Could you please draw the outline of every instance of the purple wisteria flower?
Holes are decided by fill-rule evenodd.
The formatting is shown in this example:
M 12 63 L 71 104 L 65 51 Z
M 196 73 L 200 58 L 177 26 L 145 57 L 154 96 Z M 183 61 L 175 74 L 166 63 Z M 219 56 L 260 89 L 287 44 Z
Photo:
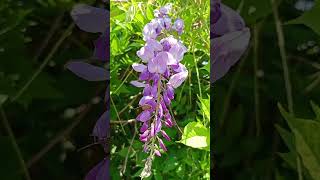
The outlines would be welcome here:
M 176 19 L 173 25 L 169 15 L 172 8 L 172 4 L 167 4 L 154 12 L 155 18 L 143 28 L 143 38 L 147 43 L 137 52 L 137 56 L 141 58 L 142 62 L 141 64 L 135 63 L 131 66 L 135 71 L 140 73 L 138 81 L 131 81 L 131 84 L 137 87 L 143 88 L 143 96 L 139 102 L 139 106 L 142 108 L 142 112 L 135 118 L 142 123 L 140 130 L 140 139 L 144 144 L 144 151 L 150 155 L 146 162 L 145 167 L 141 174 L 141 177 L 148 177 L 151 173 L 151 166 L 154 155 L 161 156 L 161 151 L 168 151 L 162 139 L 163 138 L 170 141 L 170 138 L 162 128 L 164 126 L 171 127 L 173 126 L 172 117 L 169 111 L 169 107 L 174 97 L 174 89 L 178 88 L 185 80 L 188 75 L 188 71 L 184 65 L 180 63 L 182 60 L 184 55 L 187 51 L 187 49 L 180 40 L 171 35 L 163 38 L 163 36 L 175 30 L 179 35 L 183 32 L 184 24 L 182 19 Z
M 94 41 L 95 49 L 93 53 L 93 58 L 106 63 L 109 61 L 109 11 L 101 8 L 97 8 L 83 4 L 79 4 L 74 6 L 71 12 L 71 15 L 74 21 L 79 28 L 84 31 L 94 33 L 100 33 L 100 37 Z M 67 68 L 78 76 L 86 80 L 91 81 L 108 81 L 110 76 L 109 73 L 105 68 L 92 65 L 83 61 L 71 61 L 66 64 Z M 108 152 L 108 147 L 106 142 L 109 135 L 109 122 L 110 122 L 108 109 L 109 93 L 108 87 L 105 93 L 106 111 L 102 115 L 97 121 L 95 125 L 92 133 L 97 143 L 101 144 L 107 154 Z M 110 179 L 109 168 L 109 158 L 105 157 L 102 161 L 95 166 L 87 175 L 84 180 L 105 180 Z
M 250 30 L 246 27 L 244 22 L 240 15 L 236 12 L 230 8 L 224 5 L 218 0 L 211 0 L 211 53 L 212 57 L 211 66 L 211 81 L 214 82 L 224 76 L 229 70 L 240 58 L 246 49 L 249 43 L 250 37 Z

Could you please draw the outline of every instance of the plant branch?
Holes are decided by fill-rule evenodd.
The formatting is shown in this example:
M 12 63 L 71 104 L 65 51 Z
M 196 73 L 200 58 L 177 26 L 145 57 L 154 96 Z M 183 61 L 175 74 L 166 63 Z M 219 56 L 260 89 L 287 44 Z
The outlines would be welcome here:
M 28 169 L 25 162 L 23 158 L 23 156 L 16 141 L 15 137 L 11 128 L 10 124 L 2 107 L 0 105 L 0 108 L 2 119 L 3 124 L 8 134 L 10 141 L 19 160 L 20 165 L 24 173 L 25 179 L 27 180 L 31 180 L 30 173 L 29 175 Z

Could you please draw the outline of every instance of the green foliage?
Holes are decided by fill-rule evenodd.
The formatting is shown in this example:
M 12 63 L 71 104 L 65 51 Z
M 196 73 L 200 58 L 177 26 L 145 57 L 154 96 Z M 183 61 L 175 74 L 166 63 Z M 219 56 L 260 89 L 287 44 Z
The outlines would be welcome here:
M 279 105 L 280 112 L 286 120 L 291 130 L 291 133 L 279 127 L 278 126 L 278 130 L 280 134 L 289 148 L 291 156 L 280 156 L 290 164 L 290 166 L 297 170 L 296 167 L 296 162 L 293 160 L 301 157 L 303 165 L 307 171 L 303 173 L 309 173 L 313 180 L 317 180 L 320 176 L 319 172 L 320 168 L 320 156 L 318 152 L 320 152 L 320 145 L 319 141 L 320 135 L 318 132 L 320 131 L 320 123 L 316 120 L 307 119 L 303 119 L 297 118 L 285 111 L 281 105 Z M 312 102 L 312 106 L 314 109 L 317 116 L 319 107 Z
M 184 20 L 185 24 L 185 28 L 181 39 L 189 50 L 182 61 L 186 66 L 189 72 L 189 76 L 184 84 L 175 90 L 175 98 L 172 102 L 172 111 L 179 127 L 183 128 L 183 133 L 182 135 L 176 127 L 164 129 L 172 139 L 172 142 L 164 141 L 169 151 L 162 153 L 162 157 L 157 157 L 152 165 L 153 173 L 148 179 L 210 179 L 210 157 L 208 152 L 210 145 L 209 114 L 210 110 L 209 101 L 209 66 L 204 66 L 209 63 L 210 58 L 209 19 L 209 1 L 178 0 L 180 1 L 172 1 L 174 10 L 173 19 L 180 18 Z M 131 66 L 134 62 L 138 63 L 141 61 L 136 53 L 144 44 L 142 36 L 142 32 L 144 25 L 154 18 L 153 11 L 170 1 L 160 1 L 139 1 L 123 2 L 119 3 L 115 2 L 111 2 L 111 33 L 110 37 L 111 47 L 111 61 L 110 65 L 111 75 L 111 93 L 114 104 L 111 104 L 111 120 L 114 121 L 130 119 L 135 119 L 140 110 L 136 108 L 141 97 L 140 93 L 141 89 L 133 86 L 129 84 L 130 81 L 138 79 L 138 74 L 132 70 Z M 112 126 L 113 150 L 111 153 L 111 173 L 114 179 L 134 177 L 138 179 L 143 167 L 147 154 L 143 152 L 143 144 L 138 141 L 138 130 L 141 124 L 138 123 L 134 124 L 125 124 Z M 198 141 L 194 144 L 190 144 L 191 138 L 197 138 L 204 139 L 201 149 L 191 147 L 197 145 Z M 201 94 L 207 94 L 204 97 L 198 98 L 201 89 Z M 132 144 L 130 143 L 135 133 L 136 135 Z M 178 142 L 185 141 L 187 146 Z M 127 170 L 123 172 L 125 165 Z M 198 69 L 200 74 L 195 73 Z

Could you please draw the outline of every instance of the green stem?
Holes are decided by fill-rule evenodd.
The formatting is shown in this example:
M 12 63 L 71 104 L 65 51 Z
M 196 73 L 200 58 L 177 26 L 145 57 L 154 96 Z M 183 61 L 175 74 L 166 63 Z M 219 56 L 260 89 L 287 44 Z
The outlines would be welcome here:
M 9 123 L 5 113 L 2 107 L 0 105 L 0 108 L 3 124 L 9 136 L 10 142 L 11 142 L 15 152 L 16 153 L 21 167 L 24 173 L 25 179 L 27 180 L 31 180 L 30 173 L 29 175 L 28 169 L 24 160 L 21 152 L 17 143 L 15 139 L 15 137 L 11 128 L 10 123 Z
M 12 99 L 11 102 L 13 102 L 17 100 L 28 88 L 31 84 L 38 76 L 43 70 L 49 62 L 62 43 L 71 33 L 73 28 L 76 25 L 73 23 L 69 25 L 69 26 L 65 31 L 58 41 L 55 43 L 54 47 L 53 47 L 48 55 L 40 66 L 33 74 L 31 77 L 25 84 Z
M 260 132 L 260 126 L 261 128 L 260 121 L 260 106 L 259 93 L 258 74 L 259 69 L 258 66 L 258 58 L 259 40 L 259 25 L 256 25 L 254 28 L 254 37 L 253 48 L 254 72 L 254 92 L 255 106 L 255 110 L 256 128 L 256 136 L 259 136 Z
M 293 101 L 292 90 L 292 88 L 290 78 L 289 70 L 287 62 L 287 58 L 285 46 L 285 41 L 283 31 L 281 24 L 281 20 L 280 20 L 276 2 L 274 1 L 276 0 L 270 0 L 273 12 L 273 14 L 275 21 L 276 28 L 278 39 L 278 44 L 280 51 L 280 55 L 281 57 L 284 74 L 285 86 L 286 90 L 287 100 L 289 111 L 294 117 Z M 298 154 L 296 159 L 297 163 L 297 166 L 299 178 L 299 180 L 301 180 L 303 179 L 302 172 L 301 163 L 299 155 Z

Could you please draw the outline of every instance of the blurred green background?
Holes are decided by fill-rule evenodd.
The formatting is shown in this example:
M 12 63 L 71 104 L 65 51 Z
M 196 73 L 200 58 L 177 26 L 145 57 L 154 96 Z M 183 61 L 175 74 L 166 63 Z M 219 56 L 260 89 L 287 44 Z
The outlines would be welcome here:
M 310 104 L 310 100 L 314 100 L 315 104 L 320 104 L 319 93 L 319 29 L 320 25 L 318 20 L 320 3 L 316 1 L 288 0 L 282 1 L 258 0 L 223 0 L 225 4 L 239 11 L 251 30 L 251 41 L 248 49 L 241 59 L 224 78 L 216 82 L 213 87 L 213 109 L 214 145 L 213 151 L 215 155 L 214 171 L 217 179 L 233 179 L 237 180 L 260 179 L 284 180 L 291 179 L 320 179 L 319 154 L 320 141 L 318 137 L 320 126 Z M 289 79 L 284 77 L 284 67 L 288 67 Z M 292 89 L 291 96 L 285 84 L 289 85 Z M 283 107 L 283 114 L 279 110 L 280 103 Z M 314 104 L 314 110 L 318 115 L 319 111 Z M 283 60 L 287 62 L 288 66 L 284 66 Z

